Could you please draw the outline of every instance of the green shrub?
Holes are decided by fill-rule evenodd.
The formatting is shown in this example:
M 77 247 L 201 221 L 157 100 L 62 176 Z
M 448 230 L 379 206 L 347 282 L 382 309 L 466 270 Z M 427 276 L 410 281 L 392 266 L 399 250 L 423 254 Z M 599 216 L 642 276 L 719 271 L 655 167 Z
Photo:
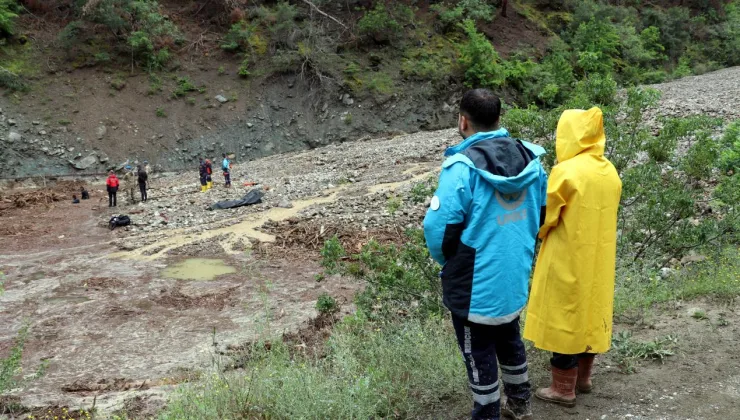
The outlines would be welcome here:
M 15 0 L 0 0 L 0 38 L 11 36 L 14 32 L 14 22 L 17 17 L 18 6 Z
M 222 41 L 221 46 L 222 50 L 233 52 L 246 51 L 249 46 L 249 40 L 252 36 L 255 28 L 245 21 L 241 21 L 232 25 Z
M 176 84 L 175 88 L 172 93 L 172 98 L 179 98 L 187 95 L 187 93 L 195 91 L 199 89 L 186 77 L 177 77 L 176 80 Z
M 28 327 L 26 326 L 19 331 L 7 357 L 5 358 L 0 358 L 0 395 L 14 388 L 18 385 L 18 378 L 21 372 L 23 351 L 28 335 Z
M 436 11 L 440 20 L 446 29 L 451 29 L 459 22 L 469 19 L 474 21 L 481 20 L 491 22 L 495 14 L 495 9 L 490 3 L 483 0 L 463 0 L 455 2 L 455 6 L 451 8 L 443 3 L 436 4 L 432 6 L 432 10 Z
M 394 89 L 394 85 L 393 80 L 388 74 L 384 73 L 376 73 L 370 77 L 367 83 L 367 89 L 373 94 L 379 96 L 387 96 L 393 93 Z
M 424 181 L 419 182 L 414 185 L 410 191 L 410 198 L 412 202 L 417 203 L 423 203 L 434 194 L 437 188 L 437 180 L 431 177 Z
M 377 2 L 375 8 L 366 12 L 364 16 L 358 21 L 357 27 L 359 34 L 367 39 L 371 39 L 379 43 L 386 42 L 396 37 L 401 29 L 401 26 L 388 12 L 383 2 Z
M 156 110 L 156 116 L 162 118 L 166 118 L 167 116 L 166 112 L 163 108 L 159 107 Z
M 720 144 L 720 169 L 726 172 L 728 171 L 732 171 L 736 173 L 740 172 L 740 121 L 736 120 L 727 127 L 722 137 Z
M 0 86 L 8 89 L 12 91 L 25 91 L 29 90 L 29 86 L 22 77 L 13 72 L 2 67 L 0 67 Z
M 255 17 L 258 24 L 266 28 L 270 32 L 272 44 L 279 46 L 291 47 L 290 39 L 292 34 L 300 29 L 296 24 L 296 20 L 299 14 L 298 8 L 294 5 L 285 1 L 281 1 L 271 8 L 265 6 L 261 6 L 256 10 Z
M 337 236 L 336 235 L 324 242 L 324 245 L 320 253 L 322 257 L 321 265 L 325 268 L 327 273 L 332 274 L 339 272 L 342 265 L 341 260 L 346 254 L 346 252 L 343 247 Z
M 331 315 L 339 311 L 339 305 L 335 298 L 324 292 L 319 296 L 316 304 L 316 308 L 319 313 L 323 315 Z
M 245 78 L 250 76 L 249 65 L 249 59 L 245 57 L 240 64 L 240 65 L 237 72 L 240 77 Z
M 463 70 L 465 83 L 469 87 L 484 87 L 495 89 L 501 86 L 505 81 L 505 69 L 498 54 L 495 50 L 493 46 L 485 36 L 477 31 L 475 24 L 472 20 L 466 20 L 460 25 L 467 36 L 468 40 L 461 44 L 459 63 Z
M 360 313 L 346 318 L 336 325 L 320 359 L 295 353 L 295 347 L 277 340 L 271 340 L 270 350 L 266 350 L 264 342 L 257 343 L 248 349 L 245 367 L 238 371 L 209 375 L 202 381 L 183 385 L 173 396 L 160 418 L 164 420 L 213 420 L 230 418 L 331 419 L 362 419 L 430 417 L 443 411 L 452 401 L 468 399 L 464 369 L 457 343 L 448 321 L 439 317 L 407 320 L 403 322 L 373 323 Z M 420 415 L 420 409 L 430 414 Z

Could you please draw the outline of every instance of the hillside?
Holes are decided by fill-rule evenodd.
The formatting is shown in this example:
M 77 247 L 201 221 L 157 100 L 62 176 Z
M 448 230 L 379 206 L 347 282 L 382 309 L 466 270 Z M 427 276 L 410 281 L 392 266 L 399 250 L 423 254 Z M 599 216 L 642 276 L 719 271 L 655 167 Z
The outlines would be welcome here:
M 223 152 L 235 153 L 240 161 L 360 138 L 449 127 L 455 120 L 455 103 L 466 86 L 481 85 L 495 89 L 512 104 L 551 107 L 561 103 L 583 78 L 602 83 L 594 74 L 612 77 L 621 84 L 652 83 L 739 63 L 737 52 L 739 12 L 735 2 L 713 2 L 709 10 L 700 2 L 659 1 L 649 8 L 613 5 L 608 2 L 543 2 L 532 0 L 509 1 L 507 15 L 484 1 L 446 2 L 415 1 L 393 2 L 351 0 L 342 5 L 333 2 L 147 1 L 140 0 L 75 2 L 62 0 L 42 1 L 3 2 L 15 17 L 0 46 L 0 106 L 1 176 L 6 179 L 42 175 L 74 175 L 98 173 L 127 162 L 147 160 L 158 170 L 190 168 L 199 156 L 217 157 Z M 603 27 L 591 18 L 598 17 L 610 25 Z M 459 26 L 468 18 L 472 26 Z

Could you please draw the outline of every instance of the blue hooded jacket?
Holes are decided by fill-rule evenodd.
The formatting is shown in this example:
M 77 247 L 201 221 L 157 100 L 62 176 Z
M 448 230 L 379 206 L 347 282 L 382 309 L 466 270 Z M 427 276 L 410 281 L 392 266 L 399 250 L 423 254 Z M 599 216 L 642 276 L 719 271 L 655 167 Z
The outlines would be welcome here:
M 546 152 L 541 146 L 510 138 L 507 130 L 500 129 L 492 132 L 477 133 L 456 146 L 447 149 L 437 190 L 424 220 L 424 234 L 432 257 L 443 266 L 441 277 L 445 304 L 455 316 L 480 324 L 498 325 L 510 322 L 517 318 L 527 302 L 529 280 L 542 207 L 546 204 L 547 177 L 539 157 Z

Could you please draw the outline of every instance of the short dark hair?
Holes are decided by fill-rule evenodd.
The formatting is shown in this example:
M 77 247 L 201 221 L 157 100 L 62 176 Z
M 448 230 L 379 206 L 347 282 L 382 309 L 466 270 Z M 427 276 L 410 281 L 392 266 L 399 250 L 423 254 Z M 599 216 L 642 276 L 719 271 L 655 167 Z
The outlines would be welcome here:
M 499 98 L 488 89 L 474 89 L 468 91 L 464 94 L 460 104 L 460 113 L 464 115 L 468 118 L 475 129 L 481 131 L 487 131 L 495 129 L 498 125 L 501 111 L 501 102 Z

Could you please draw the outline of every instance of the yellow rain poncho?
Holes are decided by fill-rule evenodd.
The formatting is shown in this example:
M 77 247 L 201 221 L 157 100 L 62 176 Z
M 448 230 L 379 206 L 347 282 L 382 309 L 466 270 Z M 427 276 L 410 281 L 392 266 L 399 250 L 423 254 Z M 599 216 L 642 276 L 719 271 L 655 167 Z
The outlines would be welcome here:
M 546 220 L 538 235 L 543 241 L 535 269 L 523 337 L 534 342 L 537 348 L 564 354 L 603 353 L 609 350 L 611 342 L 615 270 L 617 217 L 622 185 L 614 166 L 604 157 L 605 141 L 602 112 L 598 107 L 587 110 L 566 110 L 559 121 L 556 134 L 556 151 L 558 163 L 552 170 L 548 183 Z

